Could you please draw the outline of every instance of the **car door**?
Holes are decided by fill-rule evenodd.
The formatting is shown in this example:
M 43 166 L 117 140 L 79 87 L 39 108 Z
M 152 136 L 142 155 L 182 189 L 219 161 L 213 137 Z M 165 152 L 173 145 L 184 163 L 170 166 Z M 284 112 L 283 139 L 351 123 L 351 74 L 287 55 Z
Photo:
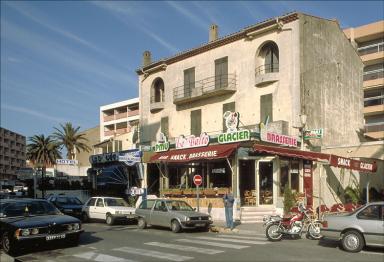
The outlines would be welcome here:
M 96 203 L 94 207 L 94 214 L 96 219 L 106 219 L 106 209 L 105 205 L 104 200 L 103 198 L 97 198 Z
M 137 215 L 138 215 L 144 218 L 146 222 L 150 224 L 150 216 L 155 203 L 155 200 L 144 200 L 140 205 L 137 212 L 136 211 Z
M 155 204 L 151 213 L 150 220 L 150 224 L 153 225 L 163 226 L 167 227 L 170 226 L 170 223 L 168 222 L 169 218 L 169 214 L 165 201 L 161 200 L 157 200 Z
M 85 204 L 84 209 L 84 210 L 87 214 L 89 218 L 93 219 L 97 218 L 95 216 L 95 210 L 96 212 L 95 208 L 96 198 L 92 198 Z
M 382 214 L 384 206 L 379 204 L 373 204 L 368 206 L 359 212 L 356 216 L 358 223 L 364 231 L 364 235 L 365 241 L 367 245 L 383 245 L 384 241 L 384 229 L 383 214 Z

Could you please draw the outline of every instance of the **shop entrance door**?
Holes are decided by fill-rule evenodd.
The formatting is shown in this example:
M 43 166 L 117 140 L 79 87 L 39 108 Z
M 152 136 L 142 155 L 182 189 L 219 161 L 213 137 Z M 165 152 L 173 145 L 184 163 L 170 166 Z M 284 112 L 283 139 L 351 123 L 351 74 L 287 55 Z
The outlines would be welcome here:
M 273 162 L 271 161 L 259 161 L 258 164 L 258 177 L 259 199 L 259 205 L 273 205 Z
M 247 206 L 255 206 L 256 204 L 256 185 L 255 180 L 256 182 L 255 175 L 255 160 L 240 160 L 239 163 L 239 185 L 241 201 L 241 204 Z

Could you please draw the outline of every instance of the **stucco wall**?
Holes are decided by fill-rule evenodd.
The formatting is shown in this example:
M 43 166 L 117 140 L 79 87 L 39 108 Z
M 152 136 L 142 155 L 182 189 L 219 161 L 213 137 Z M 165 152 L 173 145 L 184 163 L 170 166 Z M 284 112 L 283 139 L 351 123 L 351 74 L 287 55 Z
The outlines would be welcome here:
M 335 145 L 357 144 L 359 140 L 355 129 L 363 128 L 363 104 L 362 75 L 363 65 L 358 55 L 340 28 L 337 22 L 318 18 L 306 15 L 300 15 L 300 57 L 301 63 L 300 68 L 301 90 L 302 111 L 307 114 L 307 126 L 309 129 L 314 128 L 324 128 L 325 133 L 322 142 L 322 146 Z M 314 141 L 314 145 L 319 145 L 319 141 Z

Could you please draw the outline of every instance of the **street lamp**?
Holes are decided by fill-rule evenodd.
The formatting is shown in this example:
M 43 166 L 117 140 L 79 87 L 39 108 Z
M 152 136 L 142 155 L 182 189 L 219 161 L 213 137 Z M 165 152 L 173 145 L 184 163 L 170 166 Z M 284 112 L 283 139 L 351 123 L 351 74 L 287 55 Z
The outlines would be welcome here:
M 301 150 L 304 150 L 304 135 L 307 118 L 307 115 L 303 114 L 300 115 L 301 127 Z

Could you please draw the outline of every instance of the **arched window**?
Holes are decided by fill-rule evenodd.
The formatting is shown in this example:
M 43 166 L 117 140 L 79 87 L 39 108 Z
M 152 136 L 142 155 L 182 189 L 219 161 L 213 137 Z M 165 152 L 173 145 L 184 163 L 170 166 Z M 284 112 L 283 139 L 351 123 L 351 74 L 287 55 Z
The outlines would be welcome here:
M 260 56 L 264 59 L 264 73 L 280 72 L 279 71 L 279 53 L 278 46 L 273 42 L 267 42 L 262 48 L 260 52 Z
M 162 79 L 161 78 L 157 78 L 153 83 L 151 93 L 151 101 L 152 103 L 163 102 L 164 100 L 164 83 Z

